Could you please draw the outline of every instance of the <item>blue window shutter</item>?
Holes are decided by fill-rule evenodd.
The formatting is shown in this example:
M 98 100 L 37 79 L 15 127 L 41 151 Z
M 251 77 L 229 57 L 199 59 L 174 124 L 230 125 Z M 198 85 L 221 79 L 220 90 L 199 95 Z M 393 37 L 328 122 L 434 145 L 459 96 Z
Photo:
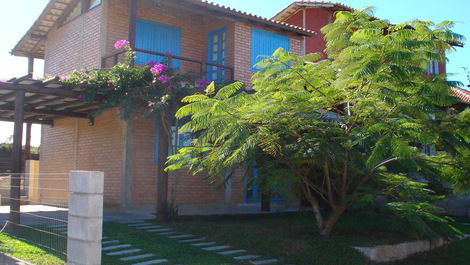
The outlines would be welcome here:
M 252 28 L 252 36 L 251 59 L 251 70 L 255 72 L 261 70 L 260 68 L 254 65 L 265 59 L 273 54 L 278 48 L 282 48 L 287 51 L 291 50 L 290 49 L 290 41 L 289 37 L 281 35 L 267 31 L 256 28 Z
M 181 28 L 142 19 L 136 19 L 136 37 L 135 44 L 136 48 L 157 52 L 164 53 L 171 50 L 172 55 L 181 56 Z M 136 55 L 136 63 L 144 65 L 153 60 L 162 61 L 163 57 L 138 52 Z M 180 64 L 180 60 L 173 60 L 173 67 L 179 68 Z
M 259 188 L 258 177 L 259 173 L 258 172 L 258 168 L 254 167 L 252 170 L 252 178 L 246 180 L 245 187 L 245 202 L 260 202 L 261 200 Z

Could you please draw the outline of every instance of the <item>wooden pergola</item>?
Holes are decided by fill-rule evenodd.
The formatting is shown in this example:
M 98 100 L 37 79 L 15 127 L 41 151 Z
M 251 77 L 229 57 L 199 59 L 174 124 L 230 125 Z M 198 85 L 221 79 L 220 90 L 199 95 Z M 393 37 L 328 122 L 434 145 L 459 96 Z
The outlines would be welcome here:
M 98 103 L 90 104 L 81 98 L 80 87 L 68 88 L 63 86 L 58 77 L 47 80 L 38 80 L 32 79 L 32 73 L 22 77 L 9 80 L 5 82 L 0 82 L 0 121 L 14 122 L 13 146 L 12 151 L 12 173 L 22 173 L 23 169 L 22 145 L 23 135 L 23 124 L 27 123 L 25 154 L 27 159 L 29 155 L 31 131 L 31 124 L 37 124 L 53 126 L 55 120 L 61 118 L 68 117 L 84 119 L 89 119 L 93 124 L 93 118 L 91 113 L 99 107 Z M 20 189 L 21 181 L 19 177 L 11 177 L 10 197 L 13 198 L 10 203 L 10 221 L 14 223 L 20 223 Z

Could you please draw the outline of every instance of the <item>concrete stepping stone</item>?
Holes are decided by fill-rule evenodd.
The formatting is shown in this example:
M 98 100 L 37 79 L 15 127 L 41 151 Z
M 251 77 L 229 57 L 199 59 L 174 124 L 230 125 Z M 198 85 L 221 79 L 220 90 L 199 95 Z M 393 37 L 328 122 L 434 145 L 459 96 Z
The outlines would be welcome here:
M 111 256 L 118 256 L 130 254 L 142 251 L 141 249 L 128 249 L 130 250 L 126 250 L 118 251 L 114 252 L 106 253 L 106 255 Z
M 158 235 L 168 236 L 169 235 L 176 235 L 181 233 L 177 232 L 173 232 L 175 231 L 171 232 L 166 232 L 158 233 Z
M 119 240 L 113 240 L 109 241 L 106 241 L 102 242 L 102 245 L 112 244 L 116 244 L 120 242 Z
M 261 265 L 272 264 L 277 263 L 280 261 L 277 259 L 267 259 L 265 260 L 253 261 L 249 262 L 254 265 Z
M 170 236 L 167 238 L 176 239 L 180 239 L 194 237 L 194 235 L 190 234 L 185 234 L 181 235 Z
M 134 265 L 148 265 L 159 264 L 168 262 L 168 260 L 166 259 L 154 259 L 156 260 L 152 260 L 139 263 L 131 264 Z
M 243 256 L 238 256 L 233 258 L 236 260 L 244 260 L 255 259 L 260 257 L 262 256 L 256 255 L 245 255 Z
M 132 221 L 118 221 L 118 223 L 125 224 L 134 224 L 147 222 L 144 220 L 134 220 Z
M 143 259 L 154 257 L 156 256 L 153 254 L 145 254 L 141 255 L 133 256 L 121 258 L 118 260 L 125 261 L 131 261 Z
M 191 244 L 191 245 L 196 247 L 209 246 L 214 245 L 217 243 L 215 242 L 201 242 L 203 243 L 199 243 Z
M 159 229 L 155 229 L 147 230 L 147 232 L 164 232 L 171 231 L 171 229 L 169 228 L 157 228 Z
M 59 228 L 66 227 L 69 225 L 65 224 L 61 224 L 57 225 L 52 225 L 46 226 L 49 228 Z
M 149 226 L 153 224 L 149 223 L 138 223 L 136 224 L 128 224 L 129 227 L 136 227 Z
M 118 245 L 106 247 L 102 248 L 102 251 L 107 251 L 119 249 L 131 247 L 131 245 L 129 244 L 121 244 L 123 245 Z
M 247 250 L 241 249 L 238 250 L 232 250 L 219 252 L 216 254 L 225 255 L 231 255 L 243 253 L 248 251 Z
M 195 239 L 189 239 L 181 240 L 178 242 L 183 243 L 191 243 L 205 240 L 207 238 L 199 238 Z
M 142 230 L 149 229 L 154 229 L 161 228 L 163 227 L 158 225 L 155 225 L 151 226 L 139 226 L 134 228 Z
M 217 251 L 227 249 L 232 247 L 229 246 L 214 246 L 212 247 L 202 248 L 202 250 L 211 251 Z

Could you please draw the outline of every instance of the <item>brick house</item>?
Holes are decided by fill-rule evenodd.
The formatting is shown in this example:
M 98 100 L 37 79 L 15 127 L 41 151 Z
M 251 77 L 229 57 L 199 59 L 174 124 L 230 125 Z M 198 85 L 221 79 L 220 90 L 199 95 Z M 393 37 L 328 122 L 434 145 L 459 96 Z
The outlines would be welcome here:
M 62 76 L 76 69 L 90 69 L 110 67 L 120 59 L 112 45 L 119 39 L 129 39 L 137 53 L 136 63 L 143 64 L 170 50 L 174 60 L 174 66 L 184 71 L 195 71 L 211 80 L 238 80 L 248 83 L 255 69 L 253 65 L 260 60 L 259 55 L 269 55 L 280 46 L 299 55 L 303 54 L 303 37 L 315 35 L 312 31 L 200 0 L 51 0 L 38 19 L 12 51 L 12 55 L 30 58 L 30 67 L 34 58 L 45 59 L 45 76 Z M 154 209 L 157 193 L 156 183 L 158 168 L 155 158 L 155 120 L 121 120 L 117 110 L 109 110 L 96 117 L 92 127 L 86 119 L 69 118 L 55 118 L 52 126 L 42 126 L 41 173 L 46 174 L 79 170 L 105 171 L 105 189 L 104 193 L 105 207 L 109 209 Z M 168 191 L 170 198 L 178 207 L 181 214 L 259 211 L 259 203 L 252 193 L 248 194 L 241 173 L 234 177 L 225 187 L 208 185 L 201 176 L 193 176 L 182 170 L 170 174 Z M 54 191 L 42 190 L 41 201 L 54 202 L 58 196 Z M 279 206 L 293 206 L 286 202 L 279 202 Z
M 12 55 L 30 58 L 30 71 L 34 58 L 45 59 L 45 76 L 61 76 L 77 69 L 108 68 L 121 59 L 113 46 L 116 40 L 129 39 L 137 53 L 136 63 L 144 64 L 170 51 L 173 57 L 174 65 L 183 71 L 195 71 L 210 80 L 239 80 L 248 84 L 256 68 L 252 66 L 260 60 L 260 55 L 269 55 L 280 46 L 299 55 L 323 51 L 326 45 L 320 30 L 325 25 L 332 22 L 336 11 L 353 9 L 342 4 L 322 2 L 295 1 L 270 19 L 263 18 L 227 7 L 200 0 L 51 0 L 36 22 L 12 51 Z M 71 170 L 93 170 L 105 172 L 105 206 L 109 209 L 153 209 L 156 202 L 158 167 L 155 154 L 157 149 L 155 133 L 156 122 L 151 120 L 121 120 L 117 110 L 110 110 L 95 117 L 94 126 L 89 126 L 89 120 L 73 118 L 58 118 L 53 120 L 53 126 L 42 126 L 41 173 L 62 173 Z M 256 189 L 248 189 L 240 171 L 224 187 L 208 185 L 201 175 L 194 176 L 183 170 L 170 173 L 168 192 L 170 200 L 177 205 L 181 214 L 257 212 L 260 204 Z M 290 208 L 299 205 L 297 201 L 279 200 L 273 203 L 273 209 Z M 445 65 L 432 62 L 427 72 L 436 74 L 445 72 Z M 41 194 L 41 200 L 53 202 L 58 196 L 52 191 L 43 190 Z M 65 103 L 64 111 L 70 110 L 70 104 Z M 82 110 L 75 106 L 74 111 Z

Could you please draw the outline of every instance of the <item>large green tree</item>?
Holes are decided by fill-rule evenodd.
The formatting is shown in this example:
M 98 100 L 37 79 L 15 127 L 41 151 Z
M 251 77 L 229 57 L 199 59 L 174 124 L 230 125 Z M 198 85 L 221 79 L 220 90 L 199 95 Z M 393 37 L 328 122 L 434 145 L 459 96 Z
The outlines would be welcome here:
M 396 25 L 372 17 L 370 10 L 337 13 L 335 22 L 322 28 L 326 38 L 328 59 L 319 60 L 319 55 L 296 56 L 280 49 L 270 58 L 259 64 L 265 69 L 255 74 L 252 90 L 246 90 L 242 83 L 235 83 L 217 90 L 209 85 L 206 95 L 198 94 L 184 98 L 185 105 L 177 113 L 178 118 L 189 117 L 190 121 L 181 128 L 194 134 L 193 146 L 185 148 L 169 160 L 169 171 L 189 166 L 194 172 L 206 171 L 212 180 L 226 176 L 228 171 L 256 163 L 261 169 L 261 178 L 266 177 L 266 181 L 284 179 L 291 183 L 290 187 L 297 187 L 312 207 L 320 235 L 328 236 L 341 215 L 354 203 L 377 193 L 384 193 L 393 201 L 388 204 L 406 217 L 413 213 L 414 220 L 419 220 L 423 230 L 431 230 L 423 221 L 444 221 L 432 213 L 437 209 L 430 203 L 434 195 L 425 184 L 414 182 L 412 176 L 428 179 L 430 183 L 439 183 L 442 179 L 452 180 L 460 191 L 470 188 L 469 151 L 469 111 L 449 116 L 451 106 L 458 100 L 451 96 L 450 89 L 455 83 L 446 80 L 446 75 L 433 76 L 425 73 L 430 60 L 444 62 L 446 53 L 453 50 L 452 43 L 463 42 L 463 37 L 451 31 L 452 23 L 447 21 L 436 25 L 430 22 L 412 21 Z M 420 151 L 424 145 L 432 146 L 438 151 L 435 157 Z M 327 202 L 329 211 L 320 211 L 320 201 Z

